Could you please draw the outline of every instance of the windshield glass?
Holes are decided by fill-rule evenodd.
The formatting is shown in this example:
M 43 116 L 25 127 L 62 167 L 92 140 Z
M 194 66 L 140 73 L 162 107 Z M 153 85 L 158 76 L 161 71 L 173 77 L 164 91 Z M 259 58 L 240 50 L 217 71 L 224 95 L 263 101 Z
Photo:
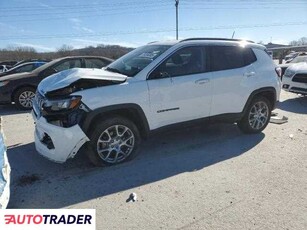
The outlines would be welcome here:
M 126 75 L 130 77 L 133 77 L 147 66 L 154 60 L 172 46 L 168 45 L 147 45 L 136 49 L 125 55 L 121 58 L 110 64 L 110 65 L 105 69 L 112 72 L 122 73 L 120 74 Z
M 292 63 L 307 62 L 307 56 L 300 56 L 295 58 L 290 62 Z

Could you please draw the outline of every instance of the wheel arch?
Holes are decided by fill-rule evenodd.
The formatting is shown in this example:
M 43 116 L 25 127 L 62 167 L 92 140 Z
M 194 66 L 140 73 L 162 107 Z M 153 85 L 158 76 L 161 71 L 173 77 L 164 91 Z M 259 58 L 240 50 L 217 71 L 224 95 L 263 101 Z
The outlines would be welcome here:
M 14 101 L 14 98 L 17 91 L 23 88 L 27 88 L 28 87 L 32 88 L 36 90 L 37 86 L 36 86 L 29 84 L 23 84 L 25 85 L 20 85 L 14 88 L 11 95 L 11 101 Z
M 115 116 L 115 115 L 124 117 L 132 121 L 136 125 L 140 132 L 142 138 L 147 138 L 149 133 L 149 125 L 145 114 L 143 110 L 139 105 L 131 103 L 127 104 L 121 104 L 113 105 L 95 109 L 95 110 L 91 111 L 85 116 L 80 125 L 83 131 L 88 135 L 89 135 L 91 131 L 94 127 L 96 123 L 100 120 L 107 118 L 111 116 Z
M 276 106 L 276 100 L 277 96 L 276 89 L 273 87 L 266 87 L 255 90 L 251 93 L 244 107 L 243 113 L 244 115 L 248 107 L 254 98 L 258 96 L 262 96 L 268 99 L 271 104 L 271 109 L 273 110 Z

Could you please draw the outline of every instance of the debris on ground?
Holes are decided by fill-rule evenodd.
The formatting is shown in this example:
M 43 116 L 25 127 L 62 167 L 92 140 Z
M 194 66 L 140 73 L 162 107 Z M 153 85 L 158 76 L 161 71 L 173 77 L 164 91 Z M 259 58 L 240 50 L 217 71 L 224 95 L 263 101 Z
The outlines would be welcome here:
M 288 117 L 284 116 L 280 117 L 279 115 L 278 117 L 278 113 L 274 112 L 271 114 L 270 123 L 277 124 L 283 124 L 287 122 L 288 122 Z
M 127 202 L 132 202 L 130 201 L 134 202 L 137 201 L 137 197 L 136 193 L 131 193 L 129 197 L 126 201 Z
M 294 137 L 294 135 L 293 134 L 289 134 L 289 136 L 292 140 Z
M 41 180 L 41 179 L 38 175 L 34 174 L 30 175 L 24 175 L 19 178 L 17 184 L 19 186 L 24 186 L 31 185 L 36 182 Z

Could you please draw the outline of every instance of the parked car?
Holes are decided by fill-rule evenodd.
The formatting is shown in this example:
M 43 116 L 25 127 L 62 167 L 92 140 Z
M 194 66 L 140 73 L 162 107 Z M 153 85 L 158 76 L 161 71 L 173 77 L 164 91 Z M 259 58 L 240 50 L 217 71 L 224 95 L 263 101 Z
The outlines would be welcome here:
M 5 65 L 0 65 L 0 74 L 5 72 L 8 71 L 8 67 Z
M 8 75 L 0 78 L 0 104 L 15 102 L 16 106 L 22 109 L 31 109 L 32 105 L 32 99 L 34 98 L 36 89 L 40 81 L 49 76 L 55 73 L 61 72 L 61 71 L 73 68 L 101 68 L 107 65 L 113 61 L 107 58 L 102 57 L 80 56 L 73 57 L 66 57 L 57 59 L 50 62 L 44 65 L 39 67 L 33 71 L 28 73 L 20 73 Z
M 8 60 L 6 61 L 0 61 L 0 66 L 3 65 L 4 65 L 9 69 L 17 63 L 17 61 Z
M 45 64 L 47 62 L 30 62 L 28 63 L 24 63 L 14 67 L 6 71 L 7 72 L 0 73 L 0 78 L 4 76 L 17 73 L 30 72 L 39 67 Z
M 13 65 L 12 68 L 25 63 L 34 62 L 44 62 L 46 63 L 52 61 L 48 59 L 26 59 L 21 61 L 20 61 Z
M 287 68 L 292 65 L 296 63 L 305 62 L 307 62 L 307 55 L 301 55 L 303 56 L 298 56 L 294 58 L 294 59 L 289 62 L 285 64 L 280 64 L 279 67 L 281 68 L 282 72 L 282 76 L 283 76 Z
M 292 51 L 287 55 L 286 55 L 284 59 L 285 61 L 285 63 L 287 63 L 291 61 L 297 56 L 299 55 L 299 52 Z
M 282 81 L 282 88 L 286 91 L 295 93 L 300 94 L 307 95 L 307 62 L 302 62 L 300 63 L 294 64 L 288 67 L 283 76 Z
M 231 39 L 201 39 L 197 38 L 171 42 L 154 42 L 134 50 L 102 69 L 77 69 L 67 70 L 44 79 L 39 85 L 33 104 L 33 117 L 35 121 L 35 145 L 38 152 L 42 155 L 56 162 L 64 162 L 68 159 L 74 157 L 83 144 L 91 161 L 96 165 L 112 165 L 129 160 L 136 156 L 141 140 L 153 132 L 174 126 L 183 126 L 194 123 L 199 125 L 207 121 L 226 121 L 236 123 L 241 130 L 246 133 L 259 133 L 266 127 L 270 119 L 271 113 L 279 99 L 281 84 L 279 77 L 280 70 L 266 52 L 264 46 L 249 42 Z
M 10 171 L 11 171 L 9 163 L 7 158 L 6 147 L 4 143 L 4 140 L 1 127 L 1 116 L 0 119 L 0 209 L 4 209 L 6 208 L 9 201 L 10 193 Z

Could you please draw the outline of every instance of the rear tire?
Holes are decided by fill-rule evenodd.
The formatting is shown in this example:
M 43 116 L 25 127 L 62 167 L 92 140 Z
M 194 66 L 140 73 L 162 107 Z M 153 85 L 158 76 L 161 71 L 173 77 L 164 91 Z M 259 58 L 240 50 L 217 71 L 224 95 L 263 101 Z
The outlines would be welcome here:
M 20 109 L 25 110 L 30 110 L 32 107 L 32 100 L 34 99 L 35 95 L 35 89 L 31 87 L 25 87 L 18 89 L 14 94 L 14 99 L 13 97 L 16 106 Z
M 138 149 L 140 145 L 141 141 L 140 134 L 135 124 L 129 120 L 123 117 L 118 116 L 103 121 L 95 125 L 95 129 L 93 131 L 90 135 L 90 141 L 87 146 L 87 154 L 90 160 L 94 165 L 99 166 L 106 166 L 113 165 L 125 162 L 130 160 L 134 158 L 138 153 Z
M 268 99 L 262 96 L 256 96 L 258 97 L 254 98 L 248 107 L 243 117 L 237 124 L 240 129 L 242 132 L 251 134 L 255 133 L 259 133 L 265 129 L 268 124 L 270 120 L 272 107 Z

